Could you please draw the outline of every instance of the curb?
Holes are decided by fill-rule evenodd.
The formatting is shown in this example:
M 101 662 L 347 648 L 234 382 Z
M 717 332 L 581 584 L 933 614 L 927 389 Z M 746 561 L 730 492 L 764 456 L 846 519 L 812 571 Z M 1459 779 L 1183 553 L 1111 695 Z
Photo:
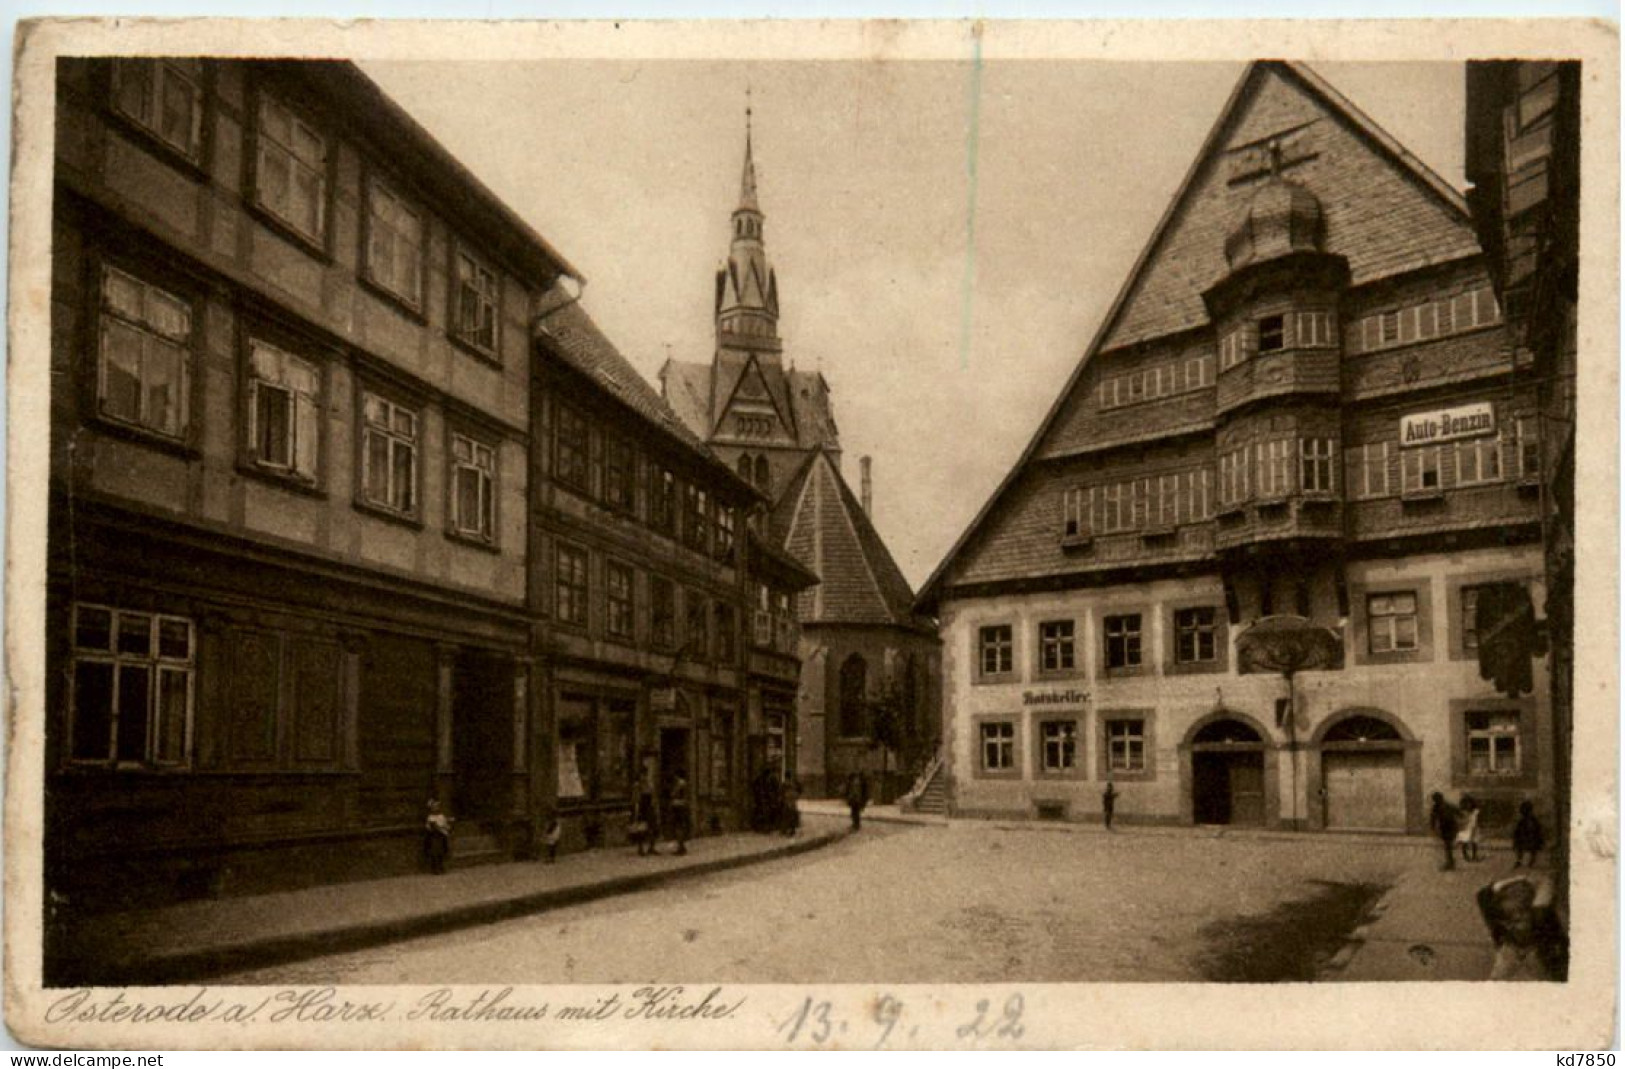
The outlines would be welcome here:
M 60 971 L 72 978 L 60 981 L 54 986 L 119 986 L 164 985 L 196 981 L 226 973 L 287 963 L 505 920 L 599 899 L 641 891 L 690 878 L 807 853 L 845 839 L 849 833 L 845 829 L 815 835 L 760 852 L 690 864 L 682 868 L 615 877 L 579 885 L 553 888 L 499 901 L 485 902 L 429 914 L 356 925 L 341 929 L 274 937 L 223 947 L 181 950 L 135 961 L 114 961 L 76 967 L 74 963 L 60 963 Z

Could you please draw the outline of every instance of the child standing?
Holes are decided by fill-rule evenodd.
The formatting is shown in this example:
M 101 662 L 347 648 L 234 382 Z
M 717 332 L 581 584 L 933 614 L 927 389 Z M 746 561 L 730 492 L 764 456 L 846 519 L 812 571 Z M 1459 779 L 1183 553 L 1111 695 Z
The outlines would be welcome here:
M 1536 856 L 1544 844 L 1544 838 L 1542 825 L 1534 813 L 1534 807 L 1531 801 L 1526 800 L 1520 803 L 1518 820 L 1515 825 L 1513 833 L 1513 842 L 1515 853 L 1515 868 L 1522 867 L 1526 853 L 1529 867 L 1535 867 Z
M 1463 860 L 1476 862 L 1480 860 L 1479 847 L 1479 828 L 1480 806 L 1476 799 L 1469 794 L 1463 796 L 1459 805 L 1460 821 L 1456 841 L 1460 845 Z

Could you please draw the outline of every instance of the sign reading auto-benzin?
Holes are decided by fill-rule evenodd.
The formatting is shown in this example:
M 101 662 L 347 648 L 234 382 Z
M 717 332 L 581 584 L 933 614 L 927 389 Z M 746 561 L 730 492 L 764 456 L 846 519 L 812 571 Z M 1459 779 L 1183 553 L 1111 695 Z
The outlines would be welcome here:
M 1401 420 L 1400 443 L 1402 447 L 1434 444 L 1455 439 L 1493 434 L 1496 428 L 1493 406 L 1490 402 L 1480 402 L 1427 412 L 1404 415 Z

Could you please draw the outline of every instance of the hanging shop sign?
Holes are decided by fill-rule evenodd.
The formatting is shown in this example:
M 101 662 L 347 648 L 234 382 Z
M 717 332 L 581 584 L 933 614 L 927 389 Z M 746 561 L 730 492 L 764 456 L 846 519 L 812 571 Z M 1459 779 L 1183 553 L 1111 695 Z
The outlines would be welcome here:
M 1494 434 L 1496 429 L 1493 405 L 1488 401 L 1425 412 L 1406 415 L 1401 419 L 1400 438 L 1401 447 L 1429 445 L 1456 439 Z

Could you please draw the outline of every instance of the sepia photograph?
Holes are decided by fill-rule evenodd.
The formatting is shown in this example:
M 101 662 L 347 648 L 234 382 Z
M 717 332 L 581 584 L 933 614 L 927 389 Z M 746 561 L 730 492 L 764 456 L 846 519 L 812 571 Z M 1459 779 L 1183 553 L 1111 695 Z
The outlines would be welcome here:
M 23 24 L 14 112 L 8 567 L 7 1019 L 26 1044 L 305 1046 L 1052 1047 L 1209 1046 L 1606 1045 L 1614 1034 L 1617 775 L 1617 36 L 1612 26 L 1455 24 L 1456 47 L 1393 46 L 1380 24 L 1203 33 L 970 24 L 481 25 L 314 28 L 226 21 Z M 1214 1021 L 1158 1028 L 1152 992 L 1182 991 Z M 1086 995 L 1143 1015 L 1112 1029 L 1066 1012 Z M 1445 991 L 1481 1018 L 1429 1025 L 1423 991 Z M 1282 997 L 1304 1011 L 1227 1024 L 1225 1007 Z M 1326 1012 L 1366 1001 L 1398 1008 L 1385 1030 Z M 1517 1005 L 1548 1007 L 1503 1036 L 1476 1031 Z

